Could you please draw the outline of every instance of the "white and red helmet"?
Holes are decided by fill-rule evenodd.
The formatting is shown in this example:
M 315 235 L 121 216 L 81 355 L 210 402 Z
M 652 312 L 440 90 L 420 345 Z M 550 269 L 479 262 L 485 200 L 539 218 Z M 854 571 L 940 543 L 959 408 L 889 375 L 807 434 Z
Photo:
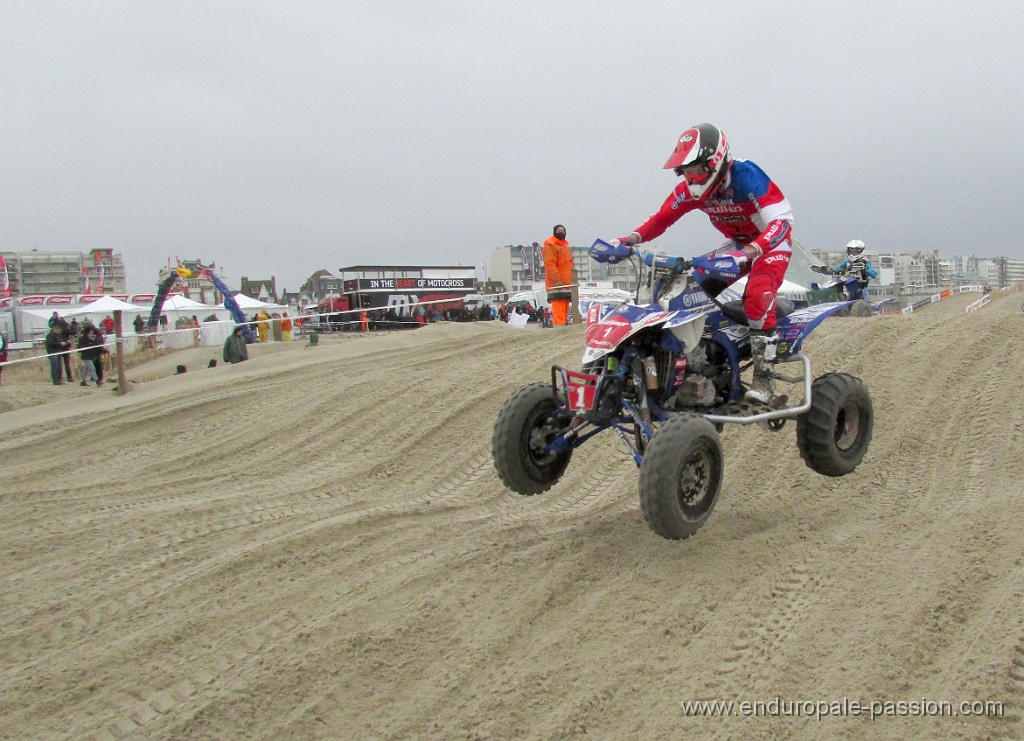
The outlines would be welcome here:
M 851 240 L 846 246 L 846 252 L 849 258 L 857 258 L 863 254 L 866 246 L 861 240 Z
M 663 169 L 673 169 L 678 176 L 684 177 L 691 195 L 698 200 L 713 192 L 724 178 L 725 174 L 732 159 L 726 137 L 718 128 L 710 124 L 704 123 L 688 129 L 680 135 L 675 149 Z

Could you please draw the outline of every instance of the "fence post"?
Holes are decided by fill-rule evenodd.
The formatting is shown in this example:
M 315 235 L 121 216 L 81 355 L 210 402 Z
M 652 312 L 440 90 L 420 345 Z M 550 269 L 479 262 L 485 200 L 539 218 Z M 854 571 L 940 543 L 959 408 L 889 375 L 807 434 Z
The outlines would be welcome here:
M 124 349 L 122 319 L 122 310 L 114 310 L 113 314 L 115 322 L 116 350 L 116 358 L 118 382 L 117 394 L 120 396 L 126 394 L 128 391 L 125 375 L 124 364 Z
M 571 281 L 572 283 L 570 304 L 570 309 L 571 323 L 577 325 L 581 324 L 582 318 L 579 311 L 579 273 L 574 264 L 573 268 Z

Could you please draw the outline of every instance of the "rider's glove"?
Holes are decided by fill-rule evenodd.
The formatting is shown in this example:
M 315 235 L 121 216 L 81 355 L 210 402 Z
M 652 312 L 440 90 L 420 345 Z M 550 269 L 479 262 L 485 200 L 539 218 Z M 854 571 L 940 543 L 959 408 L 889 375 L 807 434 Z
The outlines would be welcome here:
M 634 232 L 627 236 L 613 239 L 608 243 L 612 246 L 616 248 L 623 245 L 631 247 L 639 242 L 639 236 Z

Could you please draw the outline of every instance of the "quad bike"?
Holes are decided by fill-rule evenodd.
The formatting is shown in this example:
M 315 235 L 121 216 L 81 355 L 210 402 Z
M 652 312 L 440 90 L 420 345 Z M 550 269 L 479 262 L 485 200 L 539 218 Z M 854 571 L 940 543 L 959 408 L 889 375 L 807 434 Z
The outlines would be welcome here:
M 768 405 L 746 400 L 743 373 L 751 366 L 749 330 L 739 294 L 724 287 L 741 273 L 737 256 L 711 254 L 691 260 L 652 253 L 640 255 L 627 246 L 615 247 L 599 240 L 589 250 L 595 260 L 612 263 L 631 258 L 637 270 L 646 270 L 653 300 L 652 304 L 591 302 L 580 307 L 586 318 L 586 345 L 581 372 L 553 365 L 550 382 L 527 384 L 511 394 L 500 411 L 493 431 L 492 452 L 497 474 L 512 491 L 528 497 L 549 490 L 565 473 L 575 449 L 604 430 L 610 430 L 624 442 L 640 470 L 639 495 L 644 518 L 655 533 L 672 540 L 696 534 L 711 514 L 721 490 L 725 471 L 720 433 L 725 424 L 754 424 L 778 433 L 788 420 L 796 420 L 797 447 L 806 465 L 819 474 L 838 478 L 855 470 L 865 456 L 873 433 L 873 406 L 864 382 L 847 373 L 828 373 L 812 380 L 810 360 L 801 353 L 802 342 L 819 323 L 854 303 L 848 300 L 821 304 L 797 310 L 789 300 L 777 298 L 778 333 L 777 360 L 771 376 L 777 381 L 802 388 L 799 403 L 779 394 Z M 791 364 L 796 371 L 792 376 L 779 370 Z
M 811 283 L 811 303 L 824 303 L 840 301 L 852 302 L 849 307 L 838 312 L 839 316 L 865 317 L 877 314 L 882 307 L 895 300 L 888 298 L 876 303 L 869 300 L 865 291 L 869 283 L 867 271 L 855 264 L 842 271 L 813 268 L 811 269 L 831 276 L 832 280 L 822 285 Z

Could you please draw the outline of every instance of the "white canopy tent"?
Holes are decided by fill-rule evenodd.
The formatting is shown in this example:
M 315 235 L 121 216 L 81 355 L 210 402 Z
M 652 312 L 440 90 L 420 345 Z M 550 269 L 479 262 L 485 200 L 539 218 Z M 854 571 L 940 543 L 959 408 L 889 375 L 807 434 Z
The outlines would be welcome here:
M 288 307 L 284 305 L 268 303 L 252 298 L 241 293 L 234 294 L 234 298 L 239 307 L 243 312 L 252 311 L 256 311 L 265 309 L 270 313 L 275 311 L 280 312 L 287 311 Z
M 206 305 L 181 295 L 168 296 L 163 304 L 163 310 L 188 311 L 192 311 L 196 313 L 206 310 L 215 310 L 220 307 Z
M 795 300 L 806 300 L 808 297 L 809 289 L 796 283 L 784 279 L 782 284 L 778 292 L 778 295 Z M 729 286 L 729 290 L 736 291 L 741 297 L 748 278 L 744 277 Z
M 29 341 L 42 338 L 49 331 L 48 322 L 55 309 L 62 317 L 64 314 L 63 307 L 46 309 L 40 309 L 16 306 L 12 310 L 12 317 L 18 341 Z
M 167 297 L 160 312 L 166 314 L 169 322 L 169 328 L 174 328 L 177 320 L 183 317 L 189 319 L 194 316 L 202 323 L 211 315 L 216 316 L 217 321 L 225 321 L 230 319 L 230 314 L 221 306 L 213 306 L 201 303 L 180 295 Z
M 108 295 L 93 302 L 77 306 L 63 305 L 40 308 L 16 306 L 12 308 L 13 318 L 19 340 L 41 339 L 49 330 L 48 324 L 54 312 L 69 320 L 78 319 L 80 323 L 87 318 L 98 326 L 103 319 L 117 310 L 124 312 L 123 321 L 123 331 L 128 334 L 133 332 L 132 322 L 134 315 L 147 312 L 148 308 L 125 302 Z
M 63 317 L 88 316 L 95 323 L 117 310 L 128 313 L 141 313 L 147 311 L 147 308 L 126 302 L 108 295 L 93 302 L 68 309 L 60 313 Z

